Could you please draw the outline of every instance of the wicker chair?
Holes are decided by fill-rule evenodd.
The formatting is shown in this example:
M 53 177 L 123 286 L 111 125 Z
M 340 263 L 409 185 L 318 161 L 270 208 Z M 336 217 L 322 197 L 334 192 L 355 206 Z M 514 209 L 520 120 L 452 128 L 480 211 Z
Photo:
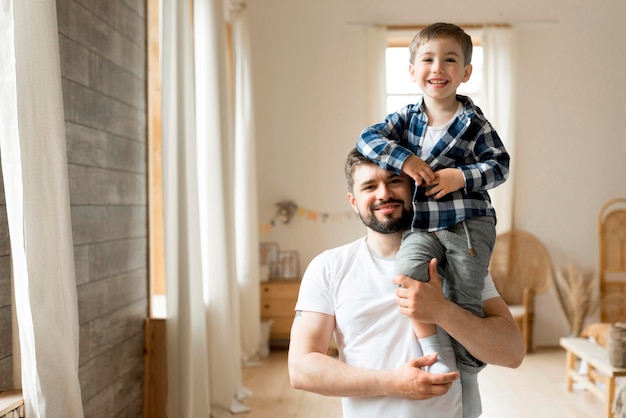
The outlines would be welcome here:
M 599 215 L 599 270 L 601 322 L 626 322 L 626 198 L 618 198 L 608 201 L 601 209 Z
M 533 349 L 534 297 L 547 291 L 553 280 L 553 270 L 551 260 L 544 246 L 539 239 L 530 233 L 519 230 L 513 230 L 497 236 L 493 255 L 490 266 L 490 271 L 497 289 L 503 299 L 507 304 L 514 318 L 522 330 L 526 351 L 530 353 Z

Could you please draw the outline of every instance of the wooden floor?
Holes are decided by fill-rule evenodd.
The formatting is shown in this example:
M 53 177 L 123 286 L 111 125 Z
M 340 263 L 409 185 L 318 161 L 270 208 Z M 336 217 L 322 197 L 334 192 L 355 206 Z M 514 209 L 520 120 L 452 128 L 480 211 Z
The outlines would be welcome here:
M 510 369 L 494 366 L 487 366 L 479 375 L 480 390 L 482 397 L 484 418 L 523 418 L 536 417 L 565 418 L 590 418 L 603 416 L 604 406 L 602 402 L 590 393 L 582 390 L 567 392 L 565 386 L 565 351 L 559 348 L 553 349 L 542 349 L 528 355 L 519 369 Z M 237 416 L 248 418 L 330 418 L 341 417 L 341 399 L 322 396 L 292 389 L 289 383 L 286 361 L 288 353 L 281 349 L 273 352 L 258 366 L 248 367 L 243 370 L 244 385 L 253 392 L 253 396 L 243 402 L 253 410 Z

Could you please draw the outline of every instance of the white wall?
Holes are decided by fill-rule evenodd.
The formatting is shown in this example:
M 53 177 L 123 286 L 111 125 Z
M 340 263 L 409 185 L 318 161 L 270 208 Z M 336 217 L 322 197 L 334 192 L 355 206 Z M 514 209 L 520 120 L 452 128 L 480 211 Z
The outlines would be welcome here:
M 580 0 L 531 0 L 522 2 L 498 0 L 466 1 L 440 0 L 434 8 L 431 2 L 411 0 L 249 0 L 257 120 L 260 220 L 266 223 L 274 214 L 276 201 L 288 198 L 309 209 L 321 212 L 338 213 L 349 211 L 342 162 L 362 128 L 373 121 L 368 119 L 365 78 L 365 24 L 420 24 L 442 21 L 461 23 L 508 22 L 516 28 L 516 125 L 514 226 L 534 233 L 546 244 L 556 267 L 569 257 L 585 268 L 597 270 L 597 214 L 602 204 L 611 198 L 626 195 L 626 141 L 619 129 L 626 107 L 622 100 L 626 95 L 626 57 L 624 53 L 626 3 L 621 0 L 584 1 Z M 290 225 L 279 225 L 260 236 L 261 240 L 278 242 L 281 248 L 299 250 L 302 268 L 320 251 L 350 241 L 364 233 L 359 220 L 324 223 L 297 217 Z M 538 299 L 536 339 L 537 345 L 557 345 L 559 336 L 568 332 L 552 291 Z

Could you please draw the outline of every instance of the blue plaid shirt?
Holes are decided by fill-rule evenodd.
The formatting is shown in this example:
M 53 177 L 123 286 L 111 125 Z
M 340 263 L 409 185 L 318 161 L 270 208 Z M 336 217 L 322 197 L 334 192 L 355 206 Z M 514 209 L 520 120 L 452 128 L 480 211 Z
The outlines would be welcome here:
M 457 99 L 465 109 L 452 122 L 446 132 L 433 148 L 430 154 L 425 160 L 434 171 L 443 168 L 459 168 L 465 177 L 465 187 L 437 200 L 433 197 L 425 195 L 425 188 L 417 187 L 413 203 L 414 209 L 413 230 L 434 231 L 447 228 L 466 219 L 477 216 L 495 216 L 495 211 L 491 203 L 487 190 L 504 182 L 508 176 L 510 157 L 498 135 L 481 111 L 468 97 L 457 95 Z M 414 105 L 409 105 L 395 113 L 388 115 L 384 121 L 365 129 L 357 141 L 357 149 L 365 156 L 383 169 L 400 173 L 405 160 L 412 154 L 419 157 L 428 122 L 422 102 Z

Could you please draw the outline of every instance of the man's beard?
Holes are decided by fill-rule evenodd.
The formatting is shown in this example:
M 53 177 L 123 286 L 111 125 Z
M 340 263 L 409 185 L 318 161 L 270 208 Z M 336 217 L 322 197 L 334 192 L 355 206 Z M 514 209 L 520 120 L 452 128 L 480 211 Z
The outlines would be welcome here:
M 373 205 L 368 208 L 367 217 L 364 217 L 360 211 L 359 215 L 364 225 L 376 232 L 384 234 L 390 234 L 402 231 L 410 227 L 412 219 L 412 213 L 404 207 L 404 202 L 392 199 L 388 201 L 383 202 Z M 402 204 L 402 214 L 398 219 L 391 216 L 385 217 L 385 219 L 381 220 L 376 217 L 373 210 L 378 206 L 390 203 L 398 203 Z

